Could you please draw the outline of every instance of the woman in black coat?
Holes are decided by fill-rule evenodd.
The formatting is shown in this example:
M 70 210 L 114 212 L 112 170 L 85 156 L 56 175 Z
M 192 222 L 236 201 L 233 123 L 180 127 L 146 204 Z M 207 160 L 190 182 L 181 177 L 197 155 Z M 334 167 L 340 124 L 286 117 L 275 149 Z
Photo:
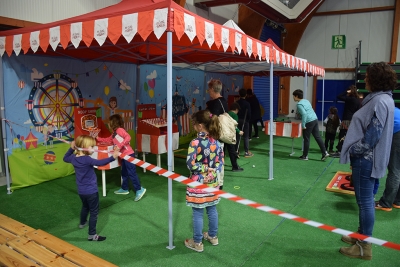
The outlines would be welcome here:
M 361 103 L 357 89 L 355 85 L 351 85 L 348 89 L 339 95 L 337 97 L 338 100 L 341 100 L 345 102 L 342 120 L 339 130 L 339 142 L 337 146 L 338 153 L 339 154 L 335 156 L 339 156 L 341 151 L 344 139 L 342 139 L 346 136 L 349 125 L 352 118 L 355 112 L 361 107 Z

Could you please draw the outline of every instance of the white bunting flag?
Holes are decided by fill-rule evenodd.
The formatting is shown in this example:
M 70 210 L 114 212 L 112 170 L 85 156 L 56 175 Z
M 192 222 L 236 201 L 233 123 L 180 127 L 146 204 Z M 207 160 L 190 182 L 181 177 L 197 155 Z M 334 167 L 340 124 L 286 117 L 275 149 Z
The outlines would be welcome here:
M 156 36 L 159 40 L 165 31 L 166 31 L 167 25 L 168 8 L 163 8 L 165 9 L 156 9 L 154 12 L 153 28 L 155 36 Z
M 257 52 L 258 58 L 261 62 L 262 58 L 262 47 L 261 43 L 257 42 L 256 47 L 257 45 Z
M 249 57 L 251 57 L 253 52 L 252 49 L 252 39 L 247 37 L 247 52 Z
M 192 42 L 194 38 L 196 35 L 196 27 L 195 20 L 194 16 L 192 16 L 188 14 L 184 13 L 184 24 L 185 30 L 184 30 L 186 34 L 190 40 Z
M 225 53 L 229 46 L 229 34 L 230 34 L 228 29 L 222 27 L 221 30 L 221 42 L 224 49 L 224 51 Z
M 49 43 L 53 49 L 55 51 L 60 41 L 60 26 L 55 26 L 57 27 L 50 28 L 49 31 Z
M 71 33 L 71 43 L 75 46 L 73 47 L 78 48 L 79 45 L 82 40 L 82 22 L 78 22 L 76 23 L 72 23 L 70 29 Z
M 40 43 L 39 34 L 40 36 L 40 31 L 35 31 L 30 33 L 30 46 L 33 52 L 36 52 L 39 47 Z
M 3 55 L 5 51 L 5 37 L 0 37 L 0 56 L 4 56 Z
M 132 13 L 134 14 L 123 15 L 122 20 L 122 34 L 128 43 L 130 43 L 135 35 L 136 35 L 138 28 L 138 13 Z
M 280 64 L 280 54 L 279 56 L 280 52 L 278 50 L 274 49 L 275 50 L 276 58 L 276 62 L 274 63 L 279 64 Z
M 205 22 L 205 34 L 206 40 L 210 48 L 213 44 L 215 39 L 214 34 L 214 25 L 206 21 Z
M 235 33 L 235 45 L 239 55 L 240 53 L 241 55 L 242 47 L 242 35 L 240 33 L 236 32 Z
M 95 20 L 94 25 L 94 37 L 100 46 L 102 46 L 104 43 L 108 35 L 108 18 L 104 18 L 106 19 L 101 19 Z
M 13 42 L 13 49 L 16 55 L 18 56 L 21 50 L 22 46 L 21 42 L 22 38 L 22 34 L 17 34 L 19 35 L 14 35 Z
M 266 61 L 269 63 L 270 62 L 269 53 L 270 50 L 268 46 L 265 46 L 265 53 Z

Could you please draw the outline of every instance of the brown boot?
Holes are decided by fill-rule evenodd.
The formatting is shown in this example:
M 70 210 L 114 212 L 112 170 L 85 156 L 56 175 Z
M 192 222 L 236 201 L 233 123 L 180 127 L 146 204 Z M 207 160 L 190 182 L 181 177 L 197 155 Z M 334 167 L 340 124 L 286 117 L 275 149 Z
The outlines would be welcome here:
M 359 240 L 348 236 L 343 235 L 341 239 L 342 241 L 348 244 L 354 245 Z
M 371 260 L 372 258 L 372 244 L 367 242 L 357 241 L 355 244 L 350 247 L 344 247 L 340 248 L 339 252 L 346 256 L 353 258 L 358 258 L 366 260 Z

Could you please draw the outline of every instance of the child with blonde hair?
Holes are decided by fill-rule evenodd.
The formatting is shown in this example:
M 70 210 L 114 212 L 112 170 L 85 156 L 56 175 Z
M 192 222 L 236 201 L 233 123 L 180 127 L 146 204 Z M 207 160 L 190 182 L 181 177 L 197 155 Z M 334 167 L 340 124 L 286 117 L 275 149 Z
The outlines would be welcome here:
M 224 163 L 224 157 L 223 146 L 218 140 L 220 137 L 220 124 L 217 116 L 212 114 L 207 110 L 202 110 L 193 114 L 192 117 L 194 128 L 197 132 L 197 137 L 190 142 L 188 150 L 188 154 L 186 163 L 190 173 L 190 179 L 197 182 L 207 185 L 208 187 L 219 188 L 219 174 Z M 185 246 L 198 252 L 203 252 L 203 246 L 202 239 L 209 241 L 213 246 L 218 245 L 218 239 L 217 235 L 218 229 L 218 213 L 216 207 L 220 200 L 219 196 L 205 191 L 188 186 L 186 193 L 186 205 L 192 207 L 193 225 L 193 238 L 184 240 Z M 204 209 L 206 209 L 209 223 L 209 227 L 208 231 L 203 233 L 203 217 Z
M 122 154 L 128 155 L 135 158 L 135 154 L 130 144 L 131 137 L 130 136 L 123 127 L 124 123 L 122 118 L 120 114 L 115 114 L 109 117 L 109 126 L 113 132 L 111 136 L 104 138 L 96 137 L 97 140 L 101 142 L 113 143 L 119 149 Z M 113 192 L 116 194 L 122 194 L 124 195 L 129 194 L 129 179 L 131 179 L 134 189 L 136 193 L 135 201 L 138 201 L 142 198 L 146 191 L 146 189 L 142 187 L 136 172 L 136 168 L 135 164 L 129 162 L 122 158 L 121 174 L 122 178 L 122 184 L 120 189 Z
M 97 144 L 93 137 L 86 135 L 81 135 L 75 139 L 77 140 L 71 142 L 70 147 L 63 158 L 64 162 L 70 163 L 74 166 L 78 191 L 79 196 L 82 202 L 82 206 L 80 214 L 80 221 L 79 228 L 83 228 L 89 223 L 88 238 L 88 241 L 103 241 L 107 238 L 97 234 L 96 229 L 97 219 L 99 211 L 99 198 L 97 182 L 97 177 L 94 171 L 94 166 L 103 166 L 115 160 L 119 154 L 119 150 L 115 149 L 112 155 L 108 158 L 99 160 L 91 158 L 90 155 L 94 152 L 93 147 Z M 90 212 L 89 222 L 87 220 L 88 215 Z

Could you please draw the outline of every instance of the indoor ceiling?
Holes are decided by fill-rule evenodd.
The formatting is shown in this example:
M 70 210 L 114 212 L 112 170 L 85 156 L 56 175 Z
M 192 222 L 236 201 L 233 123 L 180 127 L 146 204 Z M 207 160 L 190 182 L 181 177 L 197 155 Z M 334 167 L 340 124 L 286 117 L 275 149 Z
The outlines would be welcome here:
M 205 8 L 228 5 L 237 4 L 244 5 L 251 9 L 255 12 L 270 20 L 280 24 L 287 23 L 299 23 L 303 21 L 323 0 L 253 0 L 194 0 L 194 5 Z

